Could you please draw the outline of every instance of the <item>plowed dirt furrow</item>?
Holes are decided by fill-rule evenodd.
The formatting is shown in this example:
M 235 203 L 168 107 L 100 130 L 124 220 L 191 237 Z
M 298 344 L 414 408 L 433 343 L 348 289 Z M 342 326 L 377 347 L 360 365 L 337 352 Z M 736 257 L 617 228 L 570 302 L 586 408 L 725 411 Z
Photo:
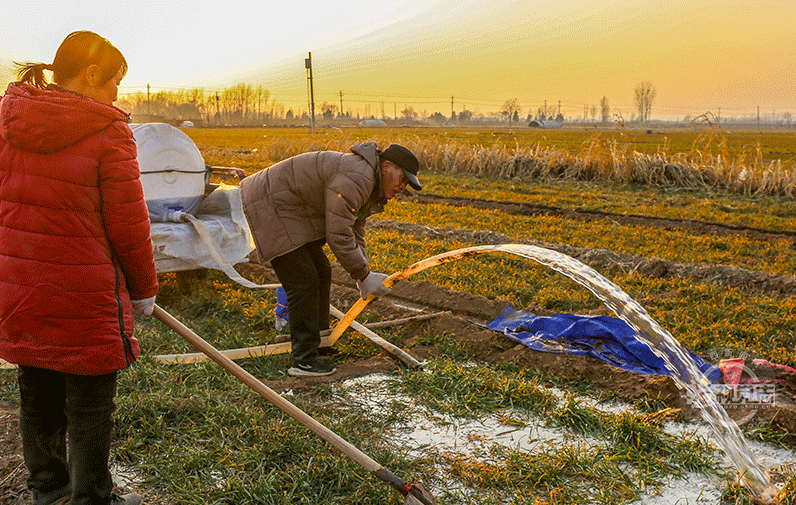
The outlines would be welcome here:
M 412 193 L 398 197 L 403 200 L 426 204 L 445 204 L 453 206 L 492 210 L 499 210 L 508 214 L 526 216 L 557 216 L 585 221 L 608 220 L 624 225 L 631 225 L 655 227 L 672 230 L 685 230 L 703 234 L 709 234 L 721 236 L 740 235 L 759 240 L 786 239 L 796 243 L 796 231 L 778 231 L 716 222 L 633 214 L 626 214 L 583 208 L 568 209 L 561 207 L 544 204 L 446 196 L 431 194 Z
M 619 268 L 627 272 L 632 272 L 661 278 L 674 277 L 688 278 L 696 281 L 757 291 L 762 293 L 788 296 L 796 293 L 796 277 L 778 275 L 729 266 L 713 264 L 681 263 L 659 258 L 650 258 L 596 248 L 584 248 L 561 244 L 554 244 L 538 241 L 519 240 L 489 231 L 432 227 L 399 221 L 370 219 L 367 226 L 374 229 L 393 230 L 429 239 L 456 240 L 475 245 L 487 244 L 518 243 L 533 245 L 558 251 L 573 257 L 586 264 L 595 268 Z

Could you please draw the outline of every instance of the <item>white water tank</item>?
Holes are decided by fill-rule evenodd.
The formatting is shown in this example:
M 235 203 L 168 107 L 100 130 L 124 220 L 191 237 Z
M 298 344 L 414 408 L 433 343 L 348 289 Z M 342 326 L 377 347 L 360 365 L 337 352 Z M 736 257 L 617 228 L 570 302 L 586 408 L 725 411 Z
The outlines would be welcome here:
M 141 180 L 150 218 L 154 222 L 166 221 L 171 208 L 181 207 L 183 212 L 194 214 L 205 194 L 205 186 L 208 181 L 209 173 L 200 152 L 190 137 L 177 128 L 165 123 L 147 123 L 133 126 L 132 129 L 138 152 L 137 157 L 141 173 Z

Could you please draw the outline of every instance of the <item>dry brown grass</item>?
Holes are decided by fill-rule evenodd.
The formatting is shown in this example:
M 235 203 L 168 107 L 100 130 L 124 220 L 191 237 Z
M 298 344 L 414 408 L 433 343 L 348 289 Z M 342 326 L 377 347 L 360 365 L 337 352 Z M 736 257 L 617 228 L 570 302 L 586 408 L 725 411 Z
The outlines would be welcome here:
M 609 136 L 596 132 L 583 142 L 580 152 L 574 153 L 555 147 L 514 143 L 495 142 L 491 145 L 475 144 L 459 140 L 422 137 L 414 133 L 396 132 L 367 137 L 383 146 L 395 142 L 404 144 L 419 155 L 422 169 L 441 173 L 473 175 L 483 177 L 553 180 L 566 179 L 681 188 L 732 194 L 759 195 L 793 198 L 796 187 L 796 169 L 792 160 L 784 162 L 778 159 L 765 162 L 759 142 L 734 155 L 728 153 L 726 138 L 718 128 L 697 137 L 689 151 L 670 153 L 664 148 L 654 153 L 641 153 Z M 235 160 L 235 164 L 253 172 L 276 162 L 301 153 L 320 150 L 347 151 L 350 146 L 363 139 L 352 133 L 334 131 L 315 135 L 270 136 L 254 148 L 202 146 L 202 151 L 207 160 Z

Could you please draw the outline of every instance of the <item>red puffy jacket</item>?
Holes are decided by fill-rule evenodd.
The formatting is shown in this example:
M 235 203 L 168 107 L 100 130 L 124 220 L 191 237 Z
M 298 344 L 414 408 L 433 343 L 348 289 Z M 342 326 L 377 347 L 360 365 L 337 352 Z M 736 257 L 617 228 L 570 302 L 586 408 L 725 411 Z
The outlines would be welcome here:
M 133 336 L 133 315 L 130 300 L 154 297 L 158 288 L 150 235 L 150 227 L 128 115 L 119 109 L 55 87 L 44 90 L 23 84 L 11 84 L 0 102 L 0 357 L 10 362 L 76 374 L 99 375 L 126 368 L 140 353 L 138 342 Z

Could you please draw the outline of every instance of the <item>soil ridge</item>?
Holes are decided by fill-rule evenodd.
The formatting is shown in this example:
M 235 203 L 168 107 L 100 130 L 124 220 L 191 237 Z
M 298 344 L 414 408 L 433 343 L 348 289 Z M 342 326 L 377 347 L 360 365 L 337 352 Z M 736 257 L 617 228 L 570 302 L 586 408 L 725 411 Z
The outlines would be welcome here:
M 619 213 L 594 209 L 580 208 L 569 209 L 557 206 L 537 203 L 495 200 L 467 197 L 447 196 L 430 193 L 413 193 L 405 195 L 399 195 L 398 199 L 425 204 L 441 203 L 461 207 L 470 207 L 489 210 L 498 210 L 512 215 L 531 216 L 543 215 L 569 218 L 585 221 L 608 220 L 624 225 L 636 225 L 662 228 L 672 230 L 680 229 L 699 233 L 723 236 L 734 235 L 741 235 L 758 240 L 786 239 L 796 244 L 796 232 L 789 230 L 779 231 L 724 223 L 713 221 L 705 221 L 682 218 L 675 218 L 628 213 Z

